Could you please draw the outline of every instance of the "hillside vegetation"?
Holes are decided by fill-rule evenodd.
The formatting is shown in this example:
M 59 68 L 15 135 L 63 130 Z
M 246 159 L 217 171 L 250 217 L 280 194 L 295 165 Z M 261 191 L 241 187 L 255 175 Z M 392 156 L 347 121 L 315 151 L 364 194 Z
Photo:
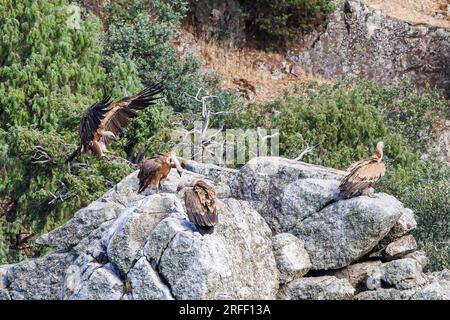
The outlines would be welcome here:
M 450 174 L 448 168 L 431 157 L 422 160 L 435 136 L 435 124 L 438 116 L 448 118 L 449 103 L 431 89 L 419 92 L 407 83 L 389 86 L 380 86 L 366 82 L 317 83 L 305 81 L 289 92 L 276 91 L 279 96 L 267 95 L 265 101 L 246 104 L 238 91 L 224 85 L 214 67 L 205 72 L 200 59 L 193 54 L 179 55 L 173 42 L 181 30 L 181 23 L 188 10 L 187 1 L 139 0 L 112 2 L 101 10 L 101 19 L 84 7 L 79 7 L 64 0 L 48 2 L 24 0 L 16 7 L 9 1 L 0 2 L 0 35 L 3 44 L 0 56 L 0 263 L 14 262 L 42 253 L 42 249 L 34 246 L 31 239 L 64 223 L 80 208 L 86 206 L 136 168 L 133 160 L 138 152 L 145 151 L 148 156 L 155 152 L 168 150 L 172 145 L 168 134 L 172 123 L 181 123 L 187 130 L 192 128 L 191 119 L 199 116 L 200 109 L 186 94 L 194 94 L 200 88 L 219 97 L 210 104 L 215 111 L 240 110 L 240 113 L 226 113 L 213 119 L 212 126 L 218 128 L 275 128 L 280 130 L 280 151 L 282 156 L 294 158 L 307 146 L 314 146 L 314 152 L 305 156 L 304 161 L 344 169 L 354 161 L 369 155 L 378 139 L 386 141 L 386 160 L 388 172 L 379 189 L 392 193 L 415 211 L 420 221 L 416 237 L 432 260 L 430 269 L 440 269 L 446 265 L 450 256 L 448 243 Z M 101 97 L 101 88 L 104 83 L 116 99 L 138 92 L 143 86 L 162 79 L 167 85 L 164 98 L 133 121 L 120 141 L 112 145 L 109 161 L 92 157 L 81 157 L 70 168 L 63 162 L 76 146 L 80 116 L 85 109 Z M 293 39 L 292 32 L 318 28 L 330 12 L 328 4 L 310 9 L 317 21 L 289 15 L 290 6 L 304 6 L 313 1 L 276 2 L 257 1 L 251 3 L 247 15 L 262 11 L 261 20 L 251 28 L 259 37 L 270 31 L 275 42 Z M 267 24 L 274 20 L 277 28 L 268 31 Z
M 413 24 L 424 24 L 447 28 L 450 28 L 450 13 L 448 7 L 450 4 L 447 0 L 362 0 L 362 2 L 376 9 L 383 10 L 388 15 L 399 20 L 406 21 Z

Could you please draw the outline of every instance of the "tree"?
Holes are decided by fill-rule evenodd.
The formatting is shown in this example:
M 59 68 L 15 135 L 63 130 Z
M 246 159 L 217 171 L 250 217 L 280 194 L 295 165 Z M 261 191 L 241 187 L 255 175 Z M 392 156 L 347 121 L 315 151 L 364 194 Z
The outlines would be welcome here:
M 329 16 L 335 9 L 335 4 L 330 0 L 283 0 L 279 1 L 263 0 L 245 0 L 242 1 L 246 14 L 246 25 L 250 32 L 259 40 L 264 39 L 262 43 L 283 44 L 287 41 L 297 40 L 305 33 L 316 29 L 324 25 L 327 21 Z
M 69 170 L 64 163 L 65 158 L 75 146 L 80 116 L 85 108 L 101 96 L 101 85 L 108 82 L 107 74 L 102 66 L 101 47 L 99 47 L 99 20 L 93 16 L 82 21 L 78 6 L 69 6 L 66 0 L 58 0 L 49 2 L 36 0 L 12 1 L 0 1 L 0 94 L 0 259 L 5 259 L 4 252 L 9 251 L 8 261 L 20 260 L 22 253 L 18 250 L 29 237 L 59 225 L 80 207 L 88 204 L 125 175 L 130 169 L 126 164 L 114 162 L 103 162 L 93 158 L 82 159 L 84 163 Z M 120 63 L 115 70 L 116 80 L 120 79 L 128 65 Z M 134 79 L 128 80 L 121 83 L 140 83 Z

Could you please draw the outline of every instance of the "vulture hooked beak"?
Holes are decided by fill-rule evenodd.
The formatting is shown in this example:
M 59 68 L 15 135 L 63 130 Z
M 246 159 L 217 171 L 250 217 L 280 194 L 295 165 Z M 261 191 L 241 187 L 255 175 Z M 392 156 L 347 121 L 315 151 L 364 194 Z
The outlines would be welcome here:
M 376 149 L 376 153 L 377 153 L 379 157 L 379 160 L 380 162 L 383 157 L 383 150 L 385 145 L 383 141 L 379 141 L 377 144 Z
M 183 169 L 178 159 L 174 154 L 172 157 L 171 155 L 171 159 L 172 165 L 174 165 L 180 177 L 182 176 L 183 170 Z

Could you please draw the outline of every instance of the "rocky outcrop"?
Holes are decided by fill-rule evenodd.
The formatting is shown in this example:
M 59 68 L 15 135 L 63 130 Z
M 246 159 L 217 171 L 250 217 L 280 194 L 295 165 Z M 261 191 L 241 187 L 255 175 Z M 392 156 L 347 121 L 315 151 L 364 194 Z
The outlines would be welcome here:
M 432 274 L 428 275 L 429 284 L 417 292 L 412 298 L 418 300 L 450 300 L 450 270 L 443 270 L 445 271 L 430 273 Z
M 450 97 L 450 30 L 427 25 L 416 25 L 387 17 L 382 11 L 373 9 L 358 1 L 337 1 L 338 9 L 331 18 L 324 32 L 316 35 L 306 49 L 302 49 L 299 53 L 291 52 L 288 55 L 295 64 L 296 74 L 306 72 L 329 79 L 343 78 L 352 78 L 373 80 L 378 83 L 388 84 L 398 82 L 404 77 L 423 89 L 426 85 L 437 86 L 448 97 Z
M 38 258 L 11 265 L 0 266 L 0 299 L 286 299 L 321 299 L 446 298 L 448 289 L 448 278 L 445 273 L 428 276 L 422 272 L 427 260 L 425 255 L 409 245 L 414 239 L 408 234 L 415 225 L 414 215 L 392 196 L 377 193 L 375 197 L 363 196 L 347 200 L 340 199 L 337 186 L 343 172 L 277 157 L 262 157 L 253 159 L 240 170 L 227 169 L 211 165 L 189 162 L 181 178 L 172 171 L 160 191 L 149 190 L 137 195 L 137 172 L 132 173 L 99 199 L 76 213 L 69 222 L 37 239 L 38 244 L 52 247 L 56 250 Z M 205 179 L 216 188 L 219 199 L 219 223 L 212 234 L 201 235 L 195 226 L 188 221 L 182 199 L 186 187 L 196 178 Z M 382 253 L 377 261 L 369 260 L 374 251 L 381 247 Z
M 406 235 L 395 241 L 389 244 L 385 249 L 385 258 L 389 260 L 392 260 L 400 258 L 405 256 L 410 253 L 414 252 L 417 248 L 417 244 L 413 236 L 411 235 Z
M 331 272 L 331 274 L 338 278 L 343 278 L 348 280 L 351 285 L 355 288 L 362 289 L 366 289 L 365 282 L 369 274 L 371 274 L 374 270 L 378 270 L 382 263 L 381 261 L 377 260 L 373 261 L 368 261 L 352 264 L 344 268 Z
M 374 248 L 389 232 L 406 210 L 398 200 L 391 196 L 384 194 L 379 194 L 374 198 L 364 196 L 346 200 L 339 200 L 338 179 L 343 176 L 343 172 L 310 165 L 280 158 L 261 157 L 252 159 L 240 172 L 238 177 L 242 182 L 241 197 L 250 201 L 256 209 L 265 219 L 274 232 L 288 232 L 305 241 L 305 247 L 310 256 L 313 269 L 317 270 L 342 268 L 356 261 Z
M 286 283 L 301 277 L 307 273 L 311 268 L 311 262 L 308 254 L 304 247 L 304 242 L 293 235 L 288 233 L 280 233 L 273 237 L 272 243 L 278 270 L 280 271 L 280 283 Z
M 420 264 L 415 263 L 413 259 L 405 258 L 407 259 L 398 260 L 387 263 L 382 266 L 378 270 L 374 270 L 371 275 L 367 278 L 368 283 L 378 284 L 373 286 L 367 285 L 372 289 L 378 287 L 374 290 L 364 291 L 356 295 L 354 299 L 361 300 L 405 300 L 409 299 L 416 300 L 450 300 L 450 270 L 445 270 L 440 272 L 436 272 L 426 275 L 422 273 Z M 374 281 L 375 277 L 379 279 Z
M 338 279 L 338 278 L 331 276 L 322 276 L 318 277 L 308 277 L 295 280 L 287 284 L 281 288 L 278 296 L 280 299 L 295 300 L 345 300 L 350 299 L 353 297 L 355 290 L 346 279 Z

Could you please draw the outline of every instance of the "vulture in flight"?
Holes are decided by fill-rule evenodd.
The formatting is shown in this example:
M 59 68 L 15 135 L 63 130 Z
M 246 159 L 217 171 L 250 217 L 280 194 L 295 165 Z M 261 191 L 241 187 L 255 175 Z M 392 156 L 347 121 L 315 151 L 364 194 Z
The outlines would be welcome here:
M 66 162 L 70 162 L 76 157 L 82 154 L 91 153 L 97 156 L 102 156 L 106 150 L 106 146 L 113 141 L 118 140 L 119 136 L 132 119 L 138 115 L 137 111 L 145 109 L 146 107 L 155 103 L 161 97 L 154 97 L 163 90 L 163 84 L 161 82 L 147 87 L 137 94 L 133 96 L 123 98 L 115 102 L 111 102 L 111 97 L 104 86 L 104 91 L 103 98 L 88 108 L 84 113 L 81 120 L 79 130 L 80 138 L 80 142 L 77 149 L 70 155 Z
M 162 153 L 156 155 L 149 159 L 145 159 L 140 166 L 140 170 L 138 174 L 139 186 L 138 193 L 142 192 L 148 187 L 161 189 L 161 182 L 166 179 L 170 171 L 174 166 L 181 177 L 183 169 L 174 151 L 162 154 Z
M 342 180 L 339 187 L 341 196 L 344 199 L 348 199 L 356 196 L 363 195 L 373 196 L 373 187 L 380 178 L 384 176 L 386 170 L 385 165 L 381 162 L 383 155 L 384 142 L 380 141 L 377 145 L 373 155 L 363 160 L 361 160 L 351 165 L 347 170 L 346 174 Z
M 210 234 L 214 230 L 214 226 L 218 223 L 218 213 L 216 192 L 212 186 L 208 185 L 204 180 L 197 179 L 192 182 L 192 187 L 188 188 L 184 194 L 184 198 L 186 210 L 189 220 L 196 225 L 198 230 L 202 234 L 206 233 Z

